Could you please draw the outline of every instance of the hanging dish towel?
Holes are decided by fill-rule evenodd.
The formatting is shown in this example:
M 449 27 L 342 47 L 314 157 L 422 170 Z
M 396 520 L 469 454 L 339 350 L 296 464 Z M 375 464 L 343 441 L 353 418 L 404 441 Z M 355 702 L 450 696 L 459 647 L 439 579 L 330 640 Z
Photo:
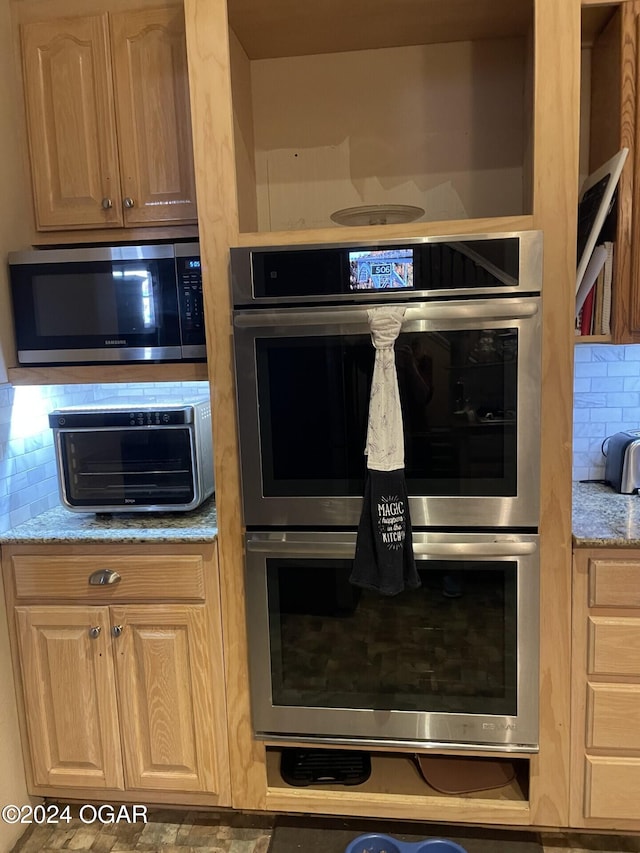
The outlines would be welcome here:
M 395 595 L 406 589 L 415 589 L 421 585 L 414 561 L 408 500 L 404 472 L 404 436 L 396 369 L 394 345 L 400 331 L 405 311 L 403 307 L 379 307 L 368 310 L 369 327 L 375 352 L 375 358 L 370 399 L 367 438 L 365 451 L 368 469 L 361 516 L 358 528 L 354 562 L 350 580 L 352 584 L 377 591 L 384 595 Z

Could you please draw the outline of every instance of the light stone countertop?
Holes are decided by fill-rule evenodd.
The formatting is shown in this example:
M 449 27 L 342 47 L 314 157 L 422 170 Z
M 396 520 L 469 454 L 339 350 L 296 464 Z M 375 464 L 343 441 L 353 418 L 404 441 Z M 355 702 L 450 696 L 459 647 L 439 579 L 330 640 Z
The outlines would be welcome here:
M 599 483 L 589 483 L 573 482 L 572 530 L 574 547 L 640 547 L 640 495 L 623 495 L 616 492 L 609 486 Z
M 60 506 L 55 508 L 0 534 L 0 544 L 99 542 L 164 542 L 169 543 L 214 541 L 217 536 L 217 518 L 215 500 L 211 498 L 198 509 L 185 513 L 117 513 L 111 514 L 73 513 Z M 572 538 L 575 547 L 640 547 L 640 495 L 619 495 L 611 487 L 598 483 L 573 482 Z
M 217 534 L 217 518 L 215 501 L 212 497 L 200 507 L 190 512 L 142 513 L 116 513 L 110 514 L 76 513 L 59 506 L 15 527 L 4 533 L 0 533 L 0 544 L 45 544 L 106 542 L 123 543 L 194 543 L 215 541 Z

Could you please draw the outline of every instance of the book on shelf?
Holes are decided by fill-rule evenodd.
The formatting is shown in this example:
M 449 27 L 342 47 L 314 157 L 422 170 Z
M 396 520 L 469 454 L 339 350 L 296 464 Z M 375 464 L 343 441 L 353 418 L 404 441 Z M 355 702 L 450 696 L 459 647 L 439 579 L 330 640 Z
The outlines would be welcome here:
M 614 254 L 614 245 L 612 241 L 605 241 L 594 249 L 589 266 L 586 271 L 576 297 L 576 321 L 575 328 L 577 336 L 596 335 L 610 335 L 611 297 L 612 277 Z

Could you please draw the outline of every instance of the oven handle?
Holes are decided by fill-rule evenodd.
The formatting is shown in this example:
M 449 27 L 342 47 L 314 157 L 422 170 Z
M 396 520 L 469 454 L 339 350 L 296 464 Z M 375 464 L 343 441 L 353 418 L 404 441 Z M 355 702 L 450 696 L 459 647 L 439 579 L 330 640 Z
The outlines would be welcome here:
M 422 303 L 418 305 L 390 305 L 386 307 L 406 307 L 403 323 L 418 320 L 438 321 L 447 320 L 513 320 L 534 317 L 539 311 L 539 301 L 522 299 L 504 301 L 486 300 L 481 302 L 471 301 L 448 303 Z M 367 308 L 357 307 L 335 307 L 330 310 L 311 307 L 303 310 L 289 309 L 273 310 L 255 309 L 234 313 L 234 325 L 239 328 L 281 326 L 356 324 L 368 325 Z
M 455 542 L 413 543 L 413 550 L 415 557 L 430 556 L 455 559 L 465 557 L 514 557 L 535 554 L 538 545 L 532 541 L 498 541 L 496 542 Z M 247 551 L 269 554 L 281 554 L 292 553 L 319 556 L 344 556 L 353 557 L 355 542 L 291 542 L 284 539 L 277 541 L 268 541 L 248 540 Z

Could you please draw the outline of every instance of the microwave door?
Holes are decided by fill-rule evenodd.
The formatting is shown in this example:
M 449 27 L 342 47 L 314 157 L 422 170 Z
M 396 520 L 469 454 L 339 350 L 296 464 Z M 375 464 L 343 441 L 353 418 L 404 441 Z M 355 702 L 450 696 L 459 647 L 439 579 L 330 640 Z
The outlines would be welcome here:
M 90 363 L 94 362 L 176 360 L 182 358 L 174 257 L 156 257 L 119 260 L 98 259 L 52 263 L 47 262 L 16 264 L 10 268 L 19 362 L 24 364 Z
M 413 526 L 538 526 L 539 389 L 539 298 L 409 304 L 396 346 L 396 361 L 405 432 L 405 470 Z M 324 525 L 356 527 L 360 516 L 366 466 L 364 451 L 374 356 L 365 307 L 317 308 L 237 311 L 234 316 L 239 426 L 245 524 L 250 525 Z M 420 390 L 430 384 L 430 394 Z

